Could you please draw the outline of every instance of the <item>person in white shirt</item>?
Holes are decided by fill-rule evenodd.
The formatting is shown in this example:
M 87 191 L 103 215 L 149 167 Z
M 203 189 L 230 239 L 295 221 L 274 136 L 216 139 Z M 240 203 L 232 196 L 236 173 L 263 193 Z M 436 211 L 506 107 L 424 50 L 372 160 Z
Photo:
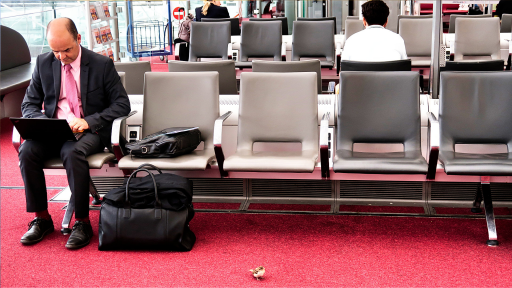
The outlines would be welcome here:
M 389 61 L 407 59 L 407 55 L 403 38 L 399 35 L 385 28 L 387 24 L 387 20 L 389 15 L 389 8 L 386 3 L 380 0 L 366 1 L 362 6 L 363 22 L 366 29 L 354 34 L 347 39 L 344 46 L 341 59 L 343 60 L 375 62 L 382 61 Z

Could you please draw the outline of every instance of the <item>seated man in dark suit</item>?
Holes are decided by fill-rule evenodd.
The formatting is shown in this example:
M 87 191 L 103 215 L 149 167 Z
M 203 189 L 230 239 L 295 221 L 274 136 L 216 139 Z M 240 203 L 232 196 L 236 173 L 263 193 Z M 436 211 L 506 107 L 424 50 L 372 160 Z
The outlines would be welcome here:
M 196 22 L 200 22 L 202 17 L 203 18 L 230 18 L 229 12 L 228 11 L 226 7 L 220 7 L 221 4 L 220 1 L 207 0 L 203 0 L 204 4 L 202 7 L 198 7 L 195 9 L 196 17 Z
M 19 153 L 20 168 L 25 186 L 27 212 L 34 212 L 36 217 L 29 225 L 29 229 L 21 239 L 21 243 L 27 245 L 34 244 L 42 240 L 44 236 L 54 231 L 53 220 L 48 212 L 47 197 L 43 164 L 48 158 L 60 156 L 63 161 L 71 191 L 75 196 L 75 224 L 65 247 L 75 249 L 88 245 L 92 236 L 92 229 L 89 219 L 89 167 L 86 157 L 92 154 L 103 151 L 105 147 L 110 147 L 111 132 L 113 120 L 130 113 L 130 104 L 125 90 L 110 58 L 100 55 L 80 46 L 81 38 L 72 20 L 67 18 L 58 18 L 49 23 L 47 29 L 48 44 L 52 51 L 38 56 L 30 85 L 27 89 L 22 105 L 22 113 L 24 118 L 51 118 L 66 119 L 73 132 L 83 132 L 83 136 L 76 142 L 54 143 L 27 140 L 21 145 Z

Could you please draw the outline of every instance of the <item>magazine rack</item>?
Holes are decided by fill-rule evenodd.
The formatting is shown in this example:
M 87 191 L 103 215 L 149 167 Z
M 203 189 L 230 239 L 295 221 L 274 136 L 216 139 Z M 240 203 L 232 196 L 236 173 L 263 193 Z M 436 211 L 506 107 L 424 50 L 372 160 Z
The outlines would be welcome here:
M 84 1 L 87 22 L 88 48 L 97 53 L 110 57 L 114 61 L 119 61 L 119 37 L 117 21 L 117 6 L 116 2 L 96 1 Z

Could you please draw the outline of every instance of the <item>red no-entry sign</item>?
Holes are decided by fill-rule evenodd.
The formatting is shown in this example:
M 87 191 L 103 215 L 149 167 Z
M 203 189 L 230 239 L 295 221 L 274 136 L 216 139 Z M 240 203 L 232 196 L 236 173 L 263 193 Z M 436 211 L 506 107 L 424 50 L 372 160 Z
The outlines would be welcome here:
M 184 18 L 185 14 L 184 8 L 182 7 L 175 7 L 173 10 L 173 17 L 177 20 L 182 20 Z

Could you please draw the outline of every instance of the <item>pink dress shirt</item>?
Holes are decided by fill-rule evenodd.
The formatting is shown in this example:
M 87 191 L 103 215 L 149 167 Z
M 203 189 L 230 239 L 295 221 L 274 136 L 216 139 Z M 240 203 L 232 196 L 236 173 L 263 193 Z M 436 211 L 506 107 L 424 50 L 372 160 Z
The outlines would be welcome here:
M 65 87 L 65 72 L 64 65 L 61 61 L 61 83 L 59 100 L 57 104 L 57 115 L 56 113 L 58 119 L 66 119 L 69 123 L 76 116 L 72 113 L 65 94 L 64 95 Z M 79 46 L 80 50 L 77 58 L 70 64 L 72 68 L 70 70 L 76 83 L 78 93 L 80 114 L 83 119 L 83 111 L 81 99 L 80 78 L 81 54 L 81 47 Z

